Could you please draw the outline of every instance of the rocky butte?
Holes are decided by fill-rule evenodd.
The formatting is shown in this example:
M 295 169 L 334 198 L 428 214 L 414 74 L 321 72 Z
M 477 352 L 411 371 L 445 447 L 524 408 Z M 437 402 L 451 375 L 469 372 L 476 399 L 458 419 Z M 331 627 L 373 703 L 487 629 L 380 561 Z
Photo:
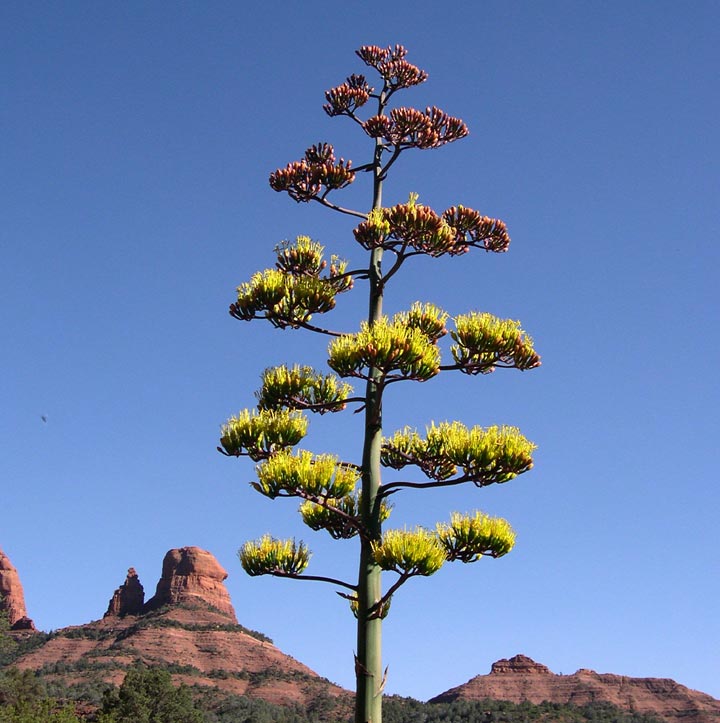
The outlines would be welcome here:
M 536 704 L 547 702 L 580 706 L 598 702 L 609 703 L 623 710 L 654 716 L 674 723 L 720 723 L 720 702 L 710 696 L 683 686 L 670 679 L 646 678 L 634 678 L 612 674 L 600 674 L 588 669 L 581 669 L 571 675 L 559 675 L 524 655 L 517 655 L 509 659 L 503 659 L 493 663 L 490 674 L 476 676 L 464 684 L 436 696 L 429 702 L 450 702 L 456 700 L 480 700 L 488 698 L 519 703 L 526 701 Z
M 155 595 L 145 605 L 142 611 L 147 612 L 166 606 L 186 603 L 203 602 L 237 623 L 234 607 L 223 581 L 229 576 L 212 554 L 195 546 L 170 550 L 165 556 L 162 567 L 162 574 L 157 586 Z
M 19 657 L 13 664 L 21 669 L 42 670 L 47 679 L 59 679 L 66 685 L 100 680 L 118 685 L 122 682 L 127 668 L 140 663 L 152 666 L 170 667 L 176 683 L 217 688 L 225 692 L 259 698 L 276 704 L 308 706 L 321 699 L 343 708 L 347 707 L 348 692 L 322 678 L 306 666 L 280 651 L 266 636 L 239 626 L 229 594 L 224 583 L 227 573 L 212 554 L 198 547 L 183 547 L 168 551 L 163 561 L 162 572 L 153 597 L 145 601 L 143 587 L 135 570 L 130 567 L 124 582 L 114 591 L 103 618 L 87 624 L 57 630 L 39 647 Z
M 35 630 L 34 622 L 27 616 L 23 589 L 17 571 L 5 553 L 0 548 L 0 610 L 7 613 L 10 626 L 12 630 Z
M 163 561 L 161 576 L 157 586 L 155 595 L 145 603 L 144 598 L 144 589 L 134 568 L 129 568 L 125 581 L 113 594 L 104 617 L 124 617 L 128 615 L 141 615 L 167 606 L 198 603 L 210 607 L 229 618 L 232 622 L 237 623 L 235 612 L 224 581 L 229 576 L 212 554 L 198 547 L 185 547 L 168 551 Z

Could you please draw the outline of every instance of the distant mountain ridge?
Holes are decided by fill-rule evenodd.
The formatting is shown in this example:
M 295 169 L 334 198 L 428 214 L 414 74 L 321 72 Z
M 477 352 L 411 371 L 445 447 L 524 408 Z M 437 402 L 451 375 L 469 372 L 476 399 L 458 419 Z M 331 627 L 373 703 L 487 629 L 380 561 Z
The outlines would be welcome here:
M 494 663 L 488 675 L 480 675 L 431 699 L 430 703 L 460 700 L 477 700 L 490 699 L 521 703 L 525 701 L 536 704 L 544 702 L 582 706 L 593 703 L 608 703 L 622 710 L 655 716 L 670 723 L 720 723 L 720 702 L 708 695 L 685 687 L 670 679 L 646 678 L 635 678 L 611 674 L 600 674 L 588 669 L 581 669 L 571 675 L 558 675 L 525 655 L 517 655 L 509 659 L 503 659 Z

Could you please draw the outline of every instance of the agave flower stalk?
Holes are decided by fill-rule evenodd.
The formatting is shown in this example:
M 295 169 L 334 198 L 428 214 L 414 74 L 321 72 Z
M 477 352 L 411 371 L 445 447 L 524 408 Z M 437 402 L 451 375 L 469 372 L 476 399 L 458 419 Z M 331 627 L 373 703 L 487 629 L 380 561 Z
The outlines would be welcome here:
M 412 578 L 431 576 L 447 562 L 470 563 L 507 554 L 515 544 L 515 533 L 505 520 L 481 513 L 453 513 L 449 521 L 430 528 L 382 530 L 392 510 L 387 498 L 403 491 L 472 483 L 477 487 L 505 483 L 532 468 L 534 445 L 513 426 L 467 426 L 459 422 L 430 423 L 423 435 L 409 427 L 383 437 L 383 396 L 387 385 L 400 382 L 427 382 L 443 372 L 457 371 L 470 375 L 488 374 L 498 368 L 533 369 L 541 363 L 532 341 L 517 322 L 474 310 L 454 316 L 433 304 L 418 302 L 389 318 L 382 311 L 387 286 L 408 260 L 421 255 L 433 258 L 459 256 L 475 250 L 502 254 L 511 243 L 505 222 L 458 204 L 438 213 L 410 192 L 407 202 L 383 208 L 383 186 L 391 169 L 405 151 L 436 149 L 468 135 L 466 123 L 433 106 L 422 109 L 389 106 L 396 93 L 425 82 L 428 73 L 407 61 L 403 45 L 387 47 L 363 46 L 356 53 L 378 80 L 356 73 L 326 92 L 324 110 L 330 117 L 348 117 L 373 144 L 369 160 L 359 166 L 336 155 L 334 147 L 325 141 L 308 147 L 303 156 L 270 174 L 270 187 L 300 203 L 314 203 L 359 220 L 351 235 L 367 254 L 367 268 L 352 270 L 334 253 L 327 261 L 323 245 L 304 235 L 277 245 L 275 266 L 258 272 L 239 286 L 229 313 L 240 321 L 263 319 L 280 329 L 301 329 L 331 337 L 328 347 L 329 374 L 300 364 L 269 367 L 264 371 L 256 409 L 239 412 L 222 427 L 219 451 L 229 456 L 246 456 L 256 462 L 253 490 L 269 498 L 298 498 L 303 522 L 312 530 L 325 531 L 335 540 L 358 539 L 357 583 L 305 572 L 312 556 L 304 542 L 267 536 L 246 543 L 239 551 L 240 563 L 248 573 L 322 582 L 336 586 L 357 619 L 355 723 L 381 723 L 384 676 L 381 651 L 382 623 L 398 590 Z M 336 414 L 350 406 L 364 415 L 364 434 L 358 462 L 293 448 L 307 435 L 307 412 Z M 368 281 L 367 313 L 354 330 L 338 331 L 321 326 L 315 317 L 332 312 L 339 296 L 351 290 L 356 281 Z M 335 202 L 335 195 L 367 173 L 372 181 L 368 210 L 347 208 Z M 381 470 L 418 470 L 425 478 L 382 482 Z M 448 344 L 452 363 L 442 364 L 442 343 Z M 382 572 L 397 576 L 384 590 Z M 359 393 L 344 379 L 364 386 Z

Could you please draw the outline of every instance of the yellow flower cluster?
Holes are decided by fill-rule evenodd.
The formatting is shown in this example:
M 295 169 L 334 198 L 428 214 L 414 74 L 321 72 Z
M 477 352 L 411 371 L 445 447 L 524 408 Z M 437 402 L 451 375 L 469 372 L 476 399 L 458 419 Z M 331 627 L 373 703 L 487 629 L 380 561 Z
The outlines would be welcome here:
M 269 574 L 279 574 L 296 575 L 302 573 L 307 567 L 311 554 L 303 542 L 297 543 L 293 540 L 279 540 L 265 534 L 260 540 L 246 542 L 238 552 L 238 556 L 242 566 L 248 575 L 255 576 Z
M 313 241 L 310 237 L 301 235 L 297 237 L 294 243 L 284 241 L 275 248 L 277 259 L 276 266 L 280 271 L 297 276 L 310 276 L 317 277 L 327 265 L 323 258 L 324 247 L 319 242 Z
M 442 423 L 428 427 L 426 439 L 422 439 L 415 430 L 409 428 L 396 432 L 394 436 L 383 441 L 381 463 L 385 466 L 400 469 L 408 465 L 416 465 L 429 477 L 436 480 L 447 480 L 456 475 L 459 467 L 462 471 L 462 475 L 479 486 L 505 482 L 530 469 L 533 465 L 532 454 L 536 446 L 522 435 L 517 428 L 508 426 L 475 427 L 469 428 L 459 421 Z
M 477 510 L 473 515 L 452 514 L 450 523 L 441 523 L 437 525 L 437 535 L 446 552 L 447 559 L 451 561 L 458 560 L 467 563 L 478 560 L 483 556 L 499 557 L 506 554 L 515 546 L 515 534 L 508 522 L 502 518 L 493 518 Z
M 439 373 L 440 351 L 423 332 L 398 320 L 390 321 L 384 316 L 371 326 L 366 323 L 362 324 L 360 332 L 335 338 L 330 344 L 328 350 L 330 367 L 342 377 L 352 376 L 368 379 L 371 368 L 379 369 L 384 379 L 396 372 L 394 379 L 411 379 L 424 382 Z
M 237 302 L 230 307 L 231 315 L 241 320 L 252 320 L 262 314 L 274 325 L 280 328 L 296 327 L 311 320 L 313 313 L 326 313 L 334 308 L 336 291 L 327 281 L 308 277 L 295 277 L 273 269 L 269 269 L 254 275 L 249 283 L 241 284 L 238 288 Z
M 246 313 L 249 320 L 260 310 L 270 310 L 283 299 L 286 293 L 287 275 L 276 269 L 267 269 L 263 271 L 254 273 L 250 281 L 242 283 L 237 289 L 237 311 Z
M 515 542 L 515 534 L 507 521 L 501 518 L 494 518 L 477 511 L 470 515 L 452 514 L 450 523 L 439 523 L 434 531 L 419 527 L 412 530 L 403 529 L 385 531 L 381 541 L 372 544 L 373 560 L 384 570 L 391 570 L 403 576 L 423 575 L 428 576 L 440 569 L 445 561 L 459 560 L 466 563 L 473 562 L 484 556 L 500 557 L 512 549 Z
M 438 307 L 431 303 L 427 303 L 415 302 L 407 312 L 401 312 L 393 316 L 393 323 L 399 323 L 407 326 L 410 328 L 417 328 L 434 343 L 448 332 L 445 326 L 448 316 L 448 314 Z
M 472 312 L 455 318 L 455 330 L 449 333 L 456 343 L 451 348 L 452 354 L 461 371 L 469 374 L 486 373 L 492 372 L 497 366 L 517 368 L 524 371 L 540 365 L 540 356 L 534 351 L 532 339 L 520 328 L 520 322 L 509 319 L 500 319 L 488 313 Z
M 352 387 L 348 384 L 340 381 L 333 374 L 323 375 L 309 366 L 295 365 L 290 368 L 284 365 L 266 369 L 262 375 L 262 388 L 256 393 L 259 409 L 277 409 L 283 407 L 299 409 L 313 407 L 320 413 L 340 411 L 345 408 L 345 401 L 352 392 Z
M 277 451 L 297 444 L 307 434 L 308 420 L 301 412 L 283 409 L 279 410 L 247 410 L 242 411 L 236 416 L 229 419 L 221 429 L 221 445 L 226 454 L 235 456 L 246 455 L 255 461 L 265 458 Z
M 402 529 L 390 530 L 385 532 L 380 542 L 376 542 L 372 544 L 373 560 L 384 570 L 391 570 L 406 576 L 417 575 L 428 576 L 438 571 L 446 560 L 445 550 L 436 534 L 422 527 L 418 527 L 413 530 Z
M 313 455 L 310 451 L 301 450 L 294 454 L 288 450 L 282 450 L 256 467 L 258 482 L 251 485 L 258 491 L 271 498 L 279 496 L 300 496 L 304 494 L 325 498 L 342 498 L 353 492 L 360 475 L 358 469 L 341 464 L 334 455 Z
M 361 494 L 353 494 L 338 499 L 330 498 L 322 505 L 309 501 L 303 502 L 299 509 L 305 524 L 314 530 L 326 530 L 334 539 L 348 539 L 355 536 L 358 532 L 358 528 L 349 521 L 348 517 L 356 520 L 360 519 Z M 384 522 L 390 515 L 391 507 L 383 501 L 380 507 L 380 522 Z
M 240 320 L 248 321 L 263 316 L 278 328 L 293 327 L 309 322 L 313 313 L 325 313 L 335 308 L 335 296 L 352 288 L 353 278 L 345 275 L 347 263 L 333 255 L 328 276 L 320 277 L 327 264 L 322 258 L 323 246 L 306 236 L 300 236 L 291 244 L 286 242 L 277 247 L 277 268 L 255 273 L 249 282 L 242 283 L 237 289 L 237 301 L 229 307 L 231 315 Z

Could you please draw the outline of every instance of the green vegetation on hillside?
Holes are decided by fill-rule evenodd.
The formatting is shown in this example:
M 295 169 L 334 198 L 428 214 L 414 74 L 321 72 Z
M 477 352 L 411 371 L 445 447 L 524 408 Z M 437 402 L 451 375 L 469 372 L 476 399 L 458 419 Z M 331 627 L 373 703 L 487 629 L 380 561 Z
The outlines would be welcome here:
M 7 611 L 0 609 L 0 668 L 11 664 L 22 655 L 40 646 L 50 637 L 44 633 L 33 631 L 24 631 L 20 633 L 10 633 L 10 627 L 9 616 Z M 0 595 L 0 603 L 2 600 L 2 595 Z
M 166 670 L 138 667 L 129 670 L 123 683 L 119 689 L 111 691 L 105 696 L 99 718 L 99 723 L 205 723 L 206 719 L 202 711 L 197 707 L 187 686 L 174 687 L 171 676 Z
M 78 718 L 71 704 L 61 702 L 48 694 L 44 681 L 32 671 L 20 671 L 14 668 L 10 668 L 0 671 L 0 723 L 82 723 L 82 719 Z
M 170 669 L 138 666 L 130 669 L 123 685 L 117 689 L 99 681 L 67 686 L 56 680 L 49 681 L 35 671 L 20 671 L 11 667 L 0 670 L 0 723 L 348 723 L 351 719 L 350 698 L 338 699 L 320 692 L 308 707 L 274 705 L 260 699 L 228 694 L 218 688 L 173 686 Z M 525 703 L 520 704 L 491 700 L 444 703 L 424 703 L 410 698 L 386 697 L 384 703 L 384 723 L 660 723 L 657 718 L 622 711 L 612 705 L 600 703 L 581 707 L 548 703 L 537 704 Z M 262 674 L 253 674 L 254 682 L 261 683 Z
M 7 634 L 10 628 L 8 612 L 0 607 L 0 661 L 0 665 L 4 665 L 5 658 L 11 656 L 15 646 L 15 641 Z M 0 606 L 3 599 L 2 595 L 0 595 Z
M 122 687 L 116 688 L 102 681 L 102 674 L 125 667 L 113 656 L 133 654 L 132 648 L 97 650 L 72 663 L 47 664 L 41 671 L 19 670 L 9 665 L 21 655 L 55 636 L 99 638 L 118 634 L 101 628 L 81 627 L 50 633 L 10 634 L 7 613 L 0 612 L 0 723 L 348 723 L 351 719 L 350 698 L 338 699 L 319 691 L 309 706 L 278 706 L 256 698 L 228 694 L 218 688 L 172 685 L 172 673 L 199 676 L 200 671 L 190 666 L 160 664 L 156 667 L 137 666 L 130 668 Z M 430 704 L 408 698 L 386 697 L 383 705 L 385 723 L 660 723 L 656 718 L 623 712 L 607 703 L 582 707 L 545 703 L 539 705 L 488 700 Z M 158 610 L 121 633 L 121 640 L 129 637 L 128 632 L 143 627 L 178 627 L 201 630 L 216 629 L 248 633 L 261 640 L 270 640 L 265 636 L 237 625 L 187 624 L 163 617 Z M 251 688 L 260 687 L 268 679 L 291 679 L 308 684 L 324 681 L 297 673 L 283 674 L 276 670 L 251 673 L 231 673 L 218 669 L 207 676 L 218 680 L 231 677 L 249 680 Z M 76 672 L 95 673 L 90 679 L 68 686 L 63 683 L 62 676 Z
M 486 699 L 481 701 L 455 701 L 451 703 L 424 703 L 408 698 L 388 697 L 384 703 L 384 723 L 661 723 L 656 718 L 635 713 L 626 713 L 609 704 L 599 703 L 581 707 L 550 703 L 533 704 L 528 702 L 517 704 L 509 702 Z

